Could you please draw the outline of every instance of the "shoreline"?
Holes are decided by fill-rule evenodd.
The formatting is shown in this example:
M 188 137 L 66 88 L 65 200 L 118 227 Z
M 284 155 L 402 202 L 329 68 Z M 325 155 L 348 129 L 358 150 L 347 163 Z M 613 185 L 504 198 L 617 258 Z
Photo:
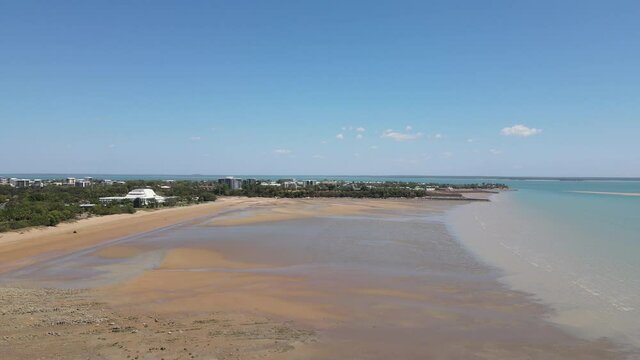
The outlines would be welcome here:
M 452 209 L 447 218 L 451 231 L 462 245 L 482 262 L 500 272 L 499 281 L 510 289 L 530 294 L 536 301 L 550 309 L 546 318 L 567 332 L 580 338 L 594 340 L 605 338 L 637 355 L 640 351 L 640 345 L 633 314 L 628 312 L 634 310 L 626 301 L 609 298 L 609 294 L 597 285 L 580 281 L 591 274 L 584 264 L 579 268 L 570 267 L 577 265 L 569 260 L 564 253 L 557 255 L 552 251 L 554 244 L 569 237 L 579 237 L 580 233 L 569 232 L 554 225 L 554 219 L 545 217 L 541 218 L 536 217 L 536 209 L 526 208 L 506 192 L 493 197 L 490 209 L 473 205 Z M 491 234 L 490 238 L 480 234 Z
M 194 219 L 217 212 L 227 206 L 236 206 L 242 202 L 240 198 L 228 197 L 212 202 L 180 207 L 176 207 L 147 211 L 140 211 L 133 214 L 118 214 L 92 217 L 59 224 L 54 227 L 36 227 L 8 232 L 0 233 L 0 274 L 29 264 L 35 261 L 34 257 L 49 252 L 61 252 L 77 250 L 111 240 L 158 229 Z
M 85 295 L 103 302 L 124 322 L 124 315 L 164 317 L 169 322 L 195 322 L 193 315 L 205 313 L 252 319 L 266 318 L 273 324 L 288 324 L 289 334 L 306 334 L 282 337 L 282 343 L 290 357 L 319 358 L 372 348 L 388 356 L 398 352 L 410 358 L 421 358 L 421 347 L 410 349 L 417 344 L 413 328 L 435 339 L 429 354 L 447 357 L 449 347 L 467 346 L 481 352 L 477 344 L 466 339 L 467 328 L 481 330 L 485 325 L 477 321 L 489 315 L 490 330 L 481 336 L 493 350 L 512 354 L 542 354 L 599 359 L 605 358 L 614 346 L 606 341 L 594 344 L 577 339 L 547 323 L 544 316 L 550 311 L 547 305 L 535 301 L 528 295 L 494 283 L 485 266 L 476 265 L 475 254 L 459 254 L 464 260 L 442 256 L 457 248 L 446 239 L 438 222 L 419 225 L 421 230 L 410 243 L 402 242 L 391 248 L 404 254 L 408 243 L 426 253 L 409 252 L 390 263 L 385 259 L 393 253 L 380 257 L 381 266 L 395 266 L 407 262 L 435 271 L 450 274 L 443 277 L 431 275 L 416 283 L 417 273 L 405 278 L 382 273 L 376 276 L 355 265 L 368 263 L 382 245 L 350 244 L 355 252 L 343 266 L 353 269 L 344 273 L 341 266 L 312 267 L 309 273 L 295 270 L 307 262 L 307 246 L 294 238 L 280 245 L 282 235 L 268 236 L 270 229 L 309 229 L 308 225 L 328 223 L 336 234 L 357 225 L 358 220 L 374 226 L 378 218 L 390 220 L 378 231 L 361 228 L 380 241 L 387 240 L 386 229 L 407 230 L 403 223 L 394 221 L 424 213 L 439 216 L 452 208 L 467 205 L 442 202 L 424 202 L 419 199 L 404 200 L 222 198 L 195 210 L 182 212 L 168 224 L 164 213 L 143 221 L 119 219 L 103 224 L 86 223 L 77 234 L 92 234 L 89 228 L 103 226 L 104 233 L 62 248 L 54 241 L 40 242 L 41 253 L 21 252 L 46 264 L 46 253 L 72 252 L 94 246 L 93 256 L 98 256 L 120 268 L 122 261 L 137 263 L 142 253 L 162 251 L 162 262 L 117 283 L 91 290 Z M 208 243 L 181 241 L 179 247 L 165 245 L 172 238 L 189 239 L 191 228 L 205 234 L 225 233 L 213 248 L 200 248 Z M 384 349 L 368 342 L 356 346 L 355 350 L 343 347 L 338 340 L 345 336 L 352 337 L 355 331 L 370 340 L 382 335 L 391 341 Z M 160 244 L 135 241 L 114 244 L 109 243 L 119 238 L 157 230 L 160 223 L 160 234 L 168 234 Z M 532 341 L 533 348 L 521 353 L 499 341 L 506 334 L 520 341 Z M 385 316 L 349 310 L 355 304 L 370 304 Z M 245 231 L 257 227 L 260 238 L 233 233 L 234 226 L 242 226 Z M 425 236 L 444 236 L 434 248 L 420 240 Z M 315 261 L 337 262 L 333 255 L 315 252 Z M 138 323 L 124 326 L 129 331 L 149 332 Z M 0 260 L 11 244 L 0 242 Z M 253 349 L 254 343 L 248 340 L 238 347 L 244 350 Z M 565 346 L 565 355 L 553 350 L 554 346 Z M 328 241 L 343 241 L 330 235 L 321 235 Z M 163 230 L 163 226 L 180 223 L 185 225 Z M 130 341 L 127 348 L 142 351 Z M 356 327 L 351 331 L 342 324 L 352 324 Z M 61 233 L 67 237 L 71 228 L 65 228 Z M 249 239 L 251 253 L 243 243 Z M 107 332 L 100 335 L 108 339 L 113 336 Z M 215 354 L 221 358 L 236 358 L 232 356 Z M 379 324 L 372 329 L 362 324 Z M 459 334 L 441 338 L 447 332 Z M 441 254 L 440 246 L 450 249 Z M 14 265 L 27 266 L 28 262 Z

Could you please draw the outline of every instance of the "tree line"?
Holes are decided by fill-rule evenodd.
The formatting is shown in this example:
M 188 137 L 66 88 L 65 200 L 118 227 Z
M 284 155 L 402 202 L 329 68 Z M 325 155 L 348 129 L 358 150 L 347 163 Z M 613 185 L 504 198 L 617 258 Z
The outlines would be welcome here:
M 107 215 L 125 213 L 135 213 L 137 208 L 146 207 L 152 208 L 162 206 L 175 206 L 207 201 L 214 201 L 216 197 L 213 191 L 194 182 L 184 181 L 173 183 L 169 189 L 159 188 L 166 183 L 158 181 L 130 181 L 125 184 L 102 185 L 96 184 L 87 187 L 57 186 L 51 185 L 40 188 L 16 188 L 8 186 L 0 186 L 0 232 L 34 226 L 54 226 L 61 222 L 92 215 Z M 136 188 L 148 188 L 152 188 L 158 193 L 171 198 L 161 205 L 154 203 L 144 206 L 139 202 L 131 201 L 112 202 L 103 204 L 99 201 L 99 197 L 121 196 Z M 93 204 L 93 207 L 83 207 L 82 204 Z
M 215 201 L 217 196 L 273 197 L 296 198 L 319 197 L 378 198 L 410 198 L 434 196 L 462 197 L 460 193 L 453 191 L 441 191 L 446 188 L 487 190 L 508 188 L 504 184 L 477 184 L 451 185 L 396 182 L 373 183 L 323 182 L 311 186 L 288 189 L 281 186 L 262 185 L 258 183 L 245 183 L 242 189 L 233 190 L 224 185 L 214 181 L 177 181 L 169 183 L 163 181 L 133 180 L 123 184 L 117 183 L 110 185 L 96 184 L 86 187 L 58 186 L 50 185 L 40 188 L 16 188 L 8 186 L 0 186 L 0 232 L 32 226 L 54 226 L 63 221 L 94 215 L 106 215 L 124 213 L 135 213 L 137 209 L 143 207 L 150 208 L 185 205 L 202 202 Z M 168 197 L 163 204 L 152 202 L 143 206 L 142 201 L 123 201 L 100 204 L 99 197 L 122 196 L 135 188 L 150 188 L 160 195 Z M 437 191 L 426 191 L 427 187 L 439 188 Z M 83 208 L 82 204 L 94 204 Z

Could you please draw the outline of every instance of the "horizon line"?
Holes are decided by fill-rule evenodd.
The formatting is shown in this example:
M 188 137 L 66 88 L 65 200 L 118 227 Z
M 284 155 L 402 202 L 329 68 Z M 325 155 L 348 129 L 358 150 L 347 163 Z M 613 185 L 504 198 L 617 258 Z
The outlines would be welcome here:
M 367 174 L 267 174 L 253 174 L 249 173 L 243 174 L 224 173 L 216 174 L 199 174 L 195 173 L 189 174 L 151 173 L 103 173 L 81 172 L 49 172 L 16 172 L 14 173 L 0 173 L 0 176 L 19 175 L 59 175 L 63 176 L 84 174 L 88 176 L 96 175 L 101 176 L 161 176 L 165 177 L 174 176 L 186 177 L 184 176 L 201 177 L 230 176 L 266 176 L 271 177 L 280 176 L 284 177 L 289 176 L 320 177 L 376 177 L 421 178 L 455 178 L 506 179 L 564 179 L 607 180 L 640 180 L 640 176 L 524 176 L 520 175 L 516 176 L 502 175 L 437 175 L 397 174 L 379 175 Z

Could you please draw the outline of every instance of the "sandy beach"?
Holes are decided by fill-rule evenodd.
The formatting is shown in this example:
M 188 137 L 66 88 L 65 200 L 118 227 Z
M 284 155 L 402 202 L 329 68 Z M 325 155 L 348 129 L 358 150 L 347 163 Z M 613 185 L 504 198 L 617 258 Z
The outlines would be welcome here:
M 0 236 L 0 339 L 10 358 L 68 358 L 139 359 L 176 358 L 258 359 L 394 358 L 413 359 L 615 359 L 629 356 L 608 339 L 581 340 L 545 320 L 550 310 L 527 294 L 508 289 L 498 281 L 499 272 L 477 261 L 451 237 L 441 217 L 460 202 L 409 200 L 223 198 L 212 204 L 84 220 L 51 228 Z
M 48 256 L 53 256 L 94 245 L 104 241 L 157 229 L 205 216 L 211 216 L 223 211 L 229 211 L 243 204 L 251 204 L 255 202 L 249 199 L 239 198 L 224 198 L 215 202 L 182 207 L 153 210 L 140 211 L 134 214 L 121 214 L 84 219 L 73 222 L 62 223 L 55 227 L 35 228 L 4 233 L 0 233 L 0 273 L 24 266 Z

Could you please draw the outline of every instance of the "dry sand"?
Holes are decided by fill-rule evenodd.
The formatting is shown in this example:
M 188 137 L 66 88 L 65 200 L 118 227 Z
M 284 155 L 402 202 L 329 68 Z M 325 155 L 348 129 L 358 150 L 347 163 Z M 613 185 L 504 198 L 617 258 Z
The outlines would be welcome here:
M 267 203 L 273 199 L 253 199 L 231 197 L 219 199 L 215 202 L 182 207 L 148 211 L 140 211 L 134 214 L 122 214 L 90 218 L 61 224 L 55 227 L 48 227 L 5 233 L 0 233 L 0 274 L 21 267 L 43 260 L 48 257 L 66 253 L 110 240 L 176 224 L 203 216 L 210 216 L 219 212 L 253 204 L 257 202 Z
M 289 324 L 271 320 L 267 318 L 239 313 L 213 311 L 193 316 L 169 317 L 147 312 L 114 311 L 88 291 L 41 289 L 0 288 L 0 347 L 2 351 L 1 359 L 195 359 L 273 359 L 301 344 L 316 341 L 312 331 L 296 329 Z

